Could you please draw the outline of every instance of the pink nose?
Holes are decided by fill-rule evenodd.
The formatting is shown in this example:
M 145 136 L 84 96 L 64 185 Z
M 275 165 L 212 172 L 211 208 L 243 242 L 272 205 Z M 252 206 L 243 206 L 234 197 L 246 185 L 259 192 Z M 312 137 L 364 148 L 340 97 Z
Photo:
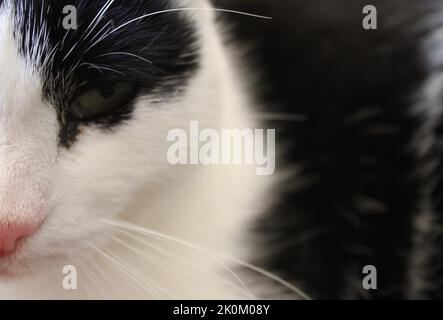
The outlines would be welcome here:
M 26 224 L 9 224 L 5 226 L 0 225 L 0 258 L 7 256 L 13 253 L 15 250 L 19 241 L 20 240 L 30 235 L 37 229 L 38 225 Z

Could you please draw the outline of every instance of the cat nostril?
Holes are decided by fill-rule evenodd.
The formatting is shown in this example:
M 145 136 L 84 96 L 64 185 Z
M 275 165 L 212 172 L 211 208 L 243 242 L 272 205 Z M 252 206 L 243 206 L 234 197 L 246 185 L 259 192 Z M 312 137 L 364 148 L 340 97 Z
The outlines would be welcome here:
M 0 225 L 0 258 L 13 254 L 15 250 L 19 241 L 20 240 L 30 235 L 37 229 L 38 225 L 26 224 L 9 224 L 5 226 Z

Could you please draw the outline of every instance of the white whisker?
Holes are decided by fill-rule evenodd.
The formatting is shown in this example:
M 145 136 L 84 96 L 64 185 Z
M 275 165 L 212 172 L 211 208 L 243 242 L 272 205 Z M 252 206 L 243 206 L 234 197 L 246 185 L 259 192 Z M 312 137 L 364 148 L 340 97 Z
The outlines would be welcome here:
M 135 253 L 139 255 L 150 263 L 155 265 L 164 271 L 165 271 L 170 275 L 171 275 L 178 281 L 182 281 L 182 279 L 176 276 L 172 273 L 169 271 L 171 271 L 166 264 L 160 261 L 159 260 L 149 256 L 144 252 L 134 247 L 120 239 L 114 236 L 110 238 L 114 241 L 119 243 L 126 248 Z
M 91 42 L 95 41 L 95 40 L 98 36 L 102 35 L 102 32 L 108 27 L 114 23 L 111 21 L 113 20 L 109 21 L 89 40 L 87 41 Z
M 112 53 L 103 54 L 96 56 L 99 57 L 107 56 L 118 55 L 125 55 L 134 57 L 146 62 L 150 64 L 154 63 L 153 62 L 142 57 L 138 55 L 126 52 L 114 52 Z
M 205 249 L 197 245 L 175 237 L 151 230 L 143 228 L 121 221 L 115 221 L 104 219 L 100 220 L 110 225 L 114 225 L 118 227 L 125 228 L 132 231 L 147 234 L 179 244 L 197 251 L 213 259 L 215 258 L 214 255 L 219 257 L 233 262 L 255 272 L 264 276 L 276 282 L 290 290 L 302 298 L 306 300 L 310 300 L 310 297 L 302 291 L 290 283 L 284 280 L 278 276 L 271 273 L 261 268 L 244 261 L 242 261 L 236 258 L 228 256 L 222 253 L 216 252 L 210 249 Z M 232 272 L 233 271 L 225 266 L 225 267 Z M 246 290 L 248 288 L 245 286 Z
M 154 282 L 146 278 L 138 272 L 134 270 L 134 269 L 130 267 L 125 265 L 102 250 L 95 246 L 91 244 L 88 245 L 100 254 L 105 257 L 126 272 L 128 276 L 138 283 L 139 281 L 145 285 L 149 290 L 152 293 L 159 299 L 163 298 L 160 292 L 162 291 L 164 293 L 162 294 L 171 295 L 162 289 L 157 286 Z
M 108 0 L 103 7 L 92 21 L 85 31 L 86 32 L 88 32 L 84 37 L 85 40 L 94 30 L 100 22 L 106 13 L 112 5 L 115 0 Z M 89 29 L 89 33 L 88 31 Z
M 95 42 L 89 47 L 84 51 L 87 52 L 91 49 L 96 45 L 114 33 L 129 25 L 133 23 L 149 17 L 162 14 L 175 12 L 196 11 L 211 11 L 229 13 L 247 16 L 261 19 L 265 19 L 269 20 L 273 18 L 265 16 L 254 14 L 234 10 L 214 8 L 193 7 L 188 7 L 186 8 L 175 8 L 163 10 L 158 11 L 149 13 L 133 19 L 119 26 L 103 36 Z
M 107 70 L 121 75 L 126 76 L 126 74 L 122 72 L 120 72 L 112 68 L 90 63 L 82 63 L 78 66 L 80 67 L 84 65 L 85 66 L 90 66 L 88 67 L 93 68 L 99 70 L 101 72 L 103 70 Z
M 83 272 L 87 278 L 89 278 L 91 282 L 99 292 L 100 295 L 101 293 L 102 298 L 105 298 L 106 296 L 105 290 L 102 287 L 100 283 L 96 277 L 94 272 L 89 268 L 87 267 L 86 263 L 83 263 L 82 259 L 77 256 L 73 251 L 68 248 L 66 253 L 69 257 L 69 258 L 73 260 L 75 264 L 78 264 Z
M 136 229 L 132 231 L 136 231 L 157 237 L 160 240 L 166 240 L 177 243 L 192 249 L 199 252 L 218 264 L 222 267 L 236 279 L 239 283 L 250 295 L 252 299 L 258 299 L 254 295 L 239 276 L 235 272 L 219 259 L 212 254 L 207 253 L 210 251 L 201 247 L 187 242 L 183 240 L 177 239 L 171 236 L 166 235 L 150 230 L 144 229 L 128 224 L 123 224 L 121 225 L 117 224 L 113 221 L 105 220 L 101 221 L 107 222 L 112 225 L 113 224 L 118 227 L 126 228 L 130 231 L 132 227 Z
M 89 37 L 89 36 L 94 30 L 100 22 L 105 14 L 108 10 L 115 0 L 108 0 L 102 8 L 97 14 L 91 22 L 89 26 L 86 28 L 85 33 L 87 32 L 87 35 L 83 34 L 77 42 L 75 43 L 64 57 L 62 61 L 65 61 L 81 41 Z
M 180 262 L 185 265 L 198 270 L 198 271 L 210 276 L 216 279 L 222 283 L 230 287 L 246 296 L 250 299 L 256 299 L 251 293 L 249 289 L 245 290 L 244 286 L 238 286 L 234 285 L 231 281 L 229 281 L 222 277 L 215 274 L 210 273 L 205 269 L 176 255 L 169 252 L 162 248 L 151 243 L 132 234 L 126 230 L 113 226 L 120 232 L 124 234 L 132 239 L 141 243 L 144 245 L 149 247 L 159 252 L 168 257 Z M 160 240 L 164 240 L 156 238 L 154 239 Z

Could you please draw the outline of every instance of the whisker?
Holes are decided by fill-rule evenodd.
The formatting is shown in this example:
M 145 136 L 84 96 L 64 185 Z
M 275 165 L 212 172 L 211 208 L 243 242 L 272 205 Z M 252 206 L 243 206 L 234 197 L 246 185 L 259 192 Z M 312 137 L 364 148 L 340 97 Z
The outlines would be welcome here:
M 198 267 L 194 264 L 192 264 L 185 260 L 168 252 L 157 246 L 151 244 L 138 238 L 131 234 L 122 230 L 118 230 L 132 239 L 136 240 L 145 245 L 155 248 L 162 251 L 160 252 L 176 260 L 180 261 L 189 266 L 189 265 L 211 276 L 216 278 L 226 285 L 243 294 L 244 294 L 243 289 L 234 285 L 229 281 L 228 281 L 223 278 L 213 274 L 211 274 L 204 269 L 205 268 Z M 133 252 L 138 254 L 149 262 L 154 263 L 158 266 L 165 271 L 171 271 L 171 267 L 178 271 L 182 271 L 182 268 L 173 265 L 169 267 L 157 259 L 153 259 L 152 257 L 148 257 L 144 251 L 137 249 L 120 239 L 114 236 L 112 239 L 117 242 L 124 246 Z M 186 284 L 183 278 L 179 277 L 172 273 L 167 273 L 180 282 Z M 247 297 L 249 295 L 246 293 Z M 251 298 L 255 299 L 254 297 Z
M 141 243 L 146 246 L 152 248 L 166 256 L 176 260 L 186 265 L 198 270 L 201 272 L 214 278 L 228 286 L 250 298 L 255 299 L 253 295 L 251 297 L 250 291 L 246 290 L 242 287 L 238 287 L 231 282 L 222 277 L 215 274 L 210 273 L 205 269 L 180 257 L 169 252 L 164 249 L 149 242 L 144 239 L 141 239 L 135 235 L 132 234 L 125 230 L 119 229 L 117 228 L 118 231 L 124 234 L 132 239 Z M 159 240 L 164 240 L 162 239 L 156 239 Z M 180 270 L 179 268 L 176 269 Z
M 153 64 L 153 62 L 138 55 L 126 52 L 115 52 L 111 53 L 103 54 L 96 56 L 99 57 L 115 55 L 125 55 L 135 57 L 150 64 Z
M 80 38 L 71 48 L 61 61 L 65 61 L 74 50 L 81 41 L 88 38 L 89 36 L 99 24 L 105 14 L 111 6 L 115 0 L 108 0 L 94 18 L 91 22 L 90 25 L 86 28 L 85 33 L 87 32 L 87 35 L 83 34 Z M 68 33 L 67 31 L 66 35 L 66 37 Z
M 102 32 L 111 25 L 111 26 L 113 25 L 113 21 L 111 21 L 113 20 L 109 21 L 89 40 L 89 42 L 93 42 L 96 38 L 103 35 Z M 106 32 L 107 31 L 103 32 L 106 33 Z
M 208 249 L 204 249 L 199 246 L 178 238 L 158 232 L 151 230 L 143 228 L 121 221 L 116 222 L 111 220 L 102 219 L 103 222 L 140 233 L 149 234 L 172 242 L 177 243 L 197 251 L 213 259 L 216 258 L 207 252 L 217 255 L 222 258 L 233 262 L 255 272 L 264 276 L 276 282 L 290 290 L 299 296 L 303 299 L 307 300 L 311 300 L 311 298 L 301 290 L 296 287 L 290 283 L 264 269 L 233 257 L 228 256 L 224 254 Z M 231 269 L 224 266 L 231 272 L 233 272 Z M 246 285 L 244 289 L 247 289 Z M 238 277 L 235 273 L 233 274 Z M 243 284 L 243 282 L 239 279 Z
M 101 72 L 102 70 L 106 70 L 117 73 L 118 74 L 125 76 L 128 76 L 125 73 L 121 72 L 118 71 L 109 67 L 101 66 L 103 65 L 98 65 L 90 63 L 82 63 L 78 66 L 81 67 L 82 65 L 89 66 L 89 68 L 94 68 L 100 71 Z
M 115 0 L 108 0 L 90 24 L 85 31 L 86 32 L 88 32 L 85 37 L 83 38 L 85 39 L 91 34 L 100 22 L 106 13 L 112 5 Z M 90 30 L 88 33 L 89 28 Z
M 134 281 L 134 279 L 130 276 L 129 276 L 127 271 L 123 269 L 123 273 L 122 275 L 122 270 L 120 266 L 115 264 L 116 263 L 112 263 L 111 265 L 115 271 L 125 283 L 126 286 L 128 283 L 127 278 L 128 278 L 133 281 L 129 281 L 129 285 L 139 293 L 145 295 L 146 291 L 146 289 L 144 286 L 140 285 L 139 281 Z M 99 269 L 98 272 L 99 274 L 103 274 L 103 278 L 105 284 L 106 283 L 109 288 L 112 286 L 117 291 L 115 292 L 120 292 L 121 288 L 113 278 L 112 277 L 113 281 L 109 281 L 109 277 L 105 277 L 103 273 L 103 270 Z M 104 257 L 107 261 L 109 260 L 105 255 Z M 109 294 L 108 294 L 108 296 L 113 296 Z M 126 296 L 122 298 L 127 298 Z M 103 255 L 99 255 L 100 257 Z
M 76 42 L 67 53 L 63 58 L 62 61 L 63 62 L 66 60 L 75 49 L 79 43 L 80 42 Z
M 104 257 L 108 260 L 111 261 L 112 265 L 113 265 L 119 268 L 119 272 L 123 270 L 123 273 L 127 275 L 135 284 L 143 290 L 142 292 L 145 292 L 147 286 L 149 291 L 155 295 L 159 296 L 158 291 L 156 294 L 156 290 L 151 287 L 146 285 L 142 280 L 142 282 L 135 276 L 122 264 L 103 251 L 96 247 L 91 244 L 88 245 L 99 254 Z
M 273 18 L 269 17 L 250 13 L 240 11 L 225 9 L 216 8 L 190 7 L 185 8 L 175 8 L 157 11 L 146 14 L 128 21 L 128 22 L 124 23 L 106 34 L 100 38 L 85 50 L 86 53 L 96 45 L 114 33 L 129 25 L 133 23 L 149 17 L 162 14 L 175 12 L 196 11 L 211 11 L 236 14 L 247 16 L 255 18 L 271 20 Z
M 160 261 L 151 257 L 147 256 L 146 252 L 144 252 L 134 247 L 120 239 L 115 236 L 114 236 L 112 237 L 113 241 L 120 243 L 123 246 L 135 253 L 140 255 L 142 258 L 146 259 L 149 263 L 157 265 L 161 270 L 167 271 L 169 275 L 171 275 L 179 281 L 183 281 L 178 277 L 173 274 L 170 273 L 170 268 L 166 265 Z M 169 295 L 173 296 L 172 294 Z
M 118 266 L 127 273 L 127 275 L 137 282 L 140 281 L 159 299 L 163 298 L 160 292 L 161 291 L 167 295 L 169 295 L 170 294 L 166 292 L 160 288 L 153 282 L 151 280 L 147 279 L 142 275 L 141 274 L 130 267 L 127 266 L 117 260 L 102 250 L 91 244 L 88 245 L 92 248 L 92 249 L 96 251 Z
M 251 298 L 255 300 L 257 299 L 253 293 L 250 290 L 239 276 L 230 268 L 224 263 L 212 255 L 207 252 L 208 250 L 203 249 L 203 248 L 180 239 L 174 238 L 174 237 L 159 233 L 152 230 L 145 229 L 129 224 L 125 224 L 121 222 L 123 224 L 119 225 L 112 221 L 108 220 L 102 220 L 102 221 L 111 225 L 113 224 L 118 227 L 125 228 L 129 229 L 136 228 L 131 231 L 134 231 L 157 237 L 160 240 L 167 240 L 176 243 L 178 243 L 201 253 L 224 268 L 227 272 L 232 275 L 237 282 L 250 294 Z
M 104 299 L 106 296 L 106 294 L 98 280 L 96 278 L 94 273 L 91 269 L 87 267 L 86 263 L 83 263 L 82 259 L 77 256 L 73 251 L 68 248 L 66 253 L 70 259 L 71 259 L 75 262 L 74 263 L 79 265 L 83 271 L 87 278 L 89 278 L 93 285 L 95 286 L 102 296 Z

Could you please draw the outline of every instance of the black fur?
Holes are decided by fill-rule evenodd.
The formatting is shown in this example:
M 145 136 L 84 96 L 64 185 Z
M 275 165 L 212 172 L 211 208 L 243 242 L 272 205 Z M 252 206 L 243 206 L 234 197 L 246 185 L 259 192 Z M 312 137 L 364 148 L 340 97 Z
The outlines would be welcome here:
M 147 17 L 120 29 L 124 23 L 147 14 L 171 8 L 168 0 L 117 0 L 111 5 L 101 21 L 97 25 L 88 37 L 88 27 L 107 2 L 103 0 L 19 0 L 14 2 L 19 25 L 16 37 L 21 40 L 21 50 L 27 57 L 36 45 L 44 45 L 43 41 L 38 37 L 43 26 L 47 26 L 46 34 L 49 38 L 50 45 L 46 47 L 39 63 L 44 77 L 44 96 L 59 108 L 62 127 L 60 136 L 62 145 L 68 146 L 74 141 L 80 124 L 98 124 L 105 128 L 110 128 L 131 117 L 132 105 L 124 106 L 120 109 L 106 115 L 80 122 L 69 115 L 69 105 L 76 96 L 85 91 L 102 86 L 107 86 L 117 82 L 129 83 L 139 90 L 139 94 L 158 94 L 164 96 L 183 87 L 184 83 L 196 69 L 198 64 L 198 49 L 196 35 L 193 25 L 177 12 L 160 14 Z M 78 13 L 78 30 L 65 31 L 62 24 L 64 17 L 63 8 L 68 5 L 75 5 Z M 102 35 L 114 31 L 110 35 L 93 45 Z M 50 63 L 43 63 L 49 57 Z M 128 54 L 111 54 L 123 52 Z M 98 69 L 94 66 L 103 67 Z
M 266 125 L 277 129 L 278 144 L 286 149 L 283 166 L 296 168 L 301 171 L 283 183 L 280 200 L 258 223 L 256 231 L 260 238 L 260 251 L 269 252 L 265 248 L 282 248 L 262 263 L 300 286 L 314 298 L 357 298 L 378 299 L 419 297 L 424 298 L 443 298 L 443 232 L 441 226 L 443 216 L 442 147 L 440 142 L 424 157 L 415 152 L 413 144 L 425 119 L 419 114 L 413 114 L 412 109 L 419 101 L 418 92 L 434 70 L 429 70 L 424 62 L 423 42 L 431 30 L 426 27 L 426 18 L 438 11 L 438 1 L 407 1 L 377 0 L 370 3 L 377 6 L 379 15 L 379 29 L 367 32 L 362 26 L 362 8 L 369 2 L 358 0 L 273 0 L 215 0 L 216 6 L 271 16 L 272 22 L 225 14 L 221 17 L 232 25 L 236 44 L 247 43 L 252 50 L 245 61 L 255 61 L 250 69 L 261 75 L 256 96 L 267 112 L 302 115 L 306 122 L 276 121 Z M 426 264 L 430 273 L 418 274 L 424 270 L 412 270 L 410 262 L 418 247 L 414 219 L 423 212 L 422 202 L 427 189 L 431 189 L 431 204 L 435 209 L 435 230 L 419 237 L 424 246 L 433 252 Z M 362 284 L 364 265 L 376 265 L 379 278 L 379 290 L 365 291 Z M 409 275 L 414 272 L 428 281 L 427 289 L 414 291 Z M 420 174 L 430 161 L 437 161 L 440 167 L 424 175 Z M 439 142 L 443 134 L 442 123 L 435 133 Z

